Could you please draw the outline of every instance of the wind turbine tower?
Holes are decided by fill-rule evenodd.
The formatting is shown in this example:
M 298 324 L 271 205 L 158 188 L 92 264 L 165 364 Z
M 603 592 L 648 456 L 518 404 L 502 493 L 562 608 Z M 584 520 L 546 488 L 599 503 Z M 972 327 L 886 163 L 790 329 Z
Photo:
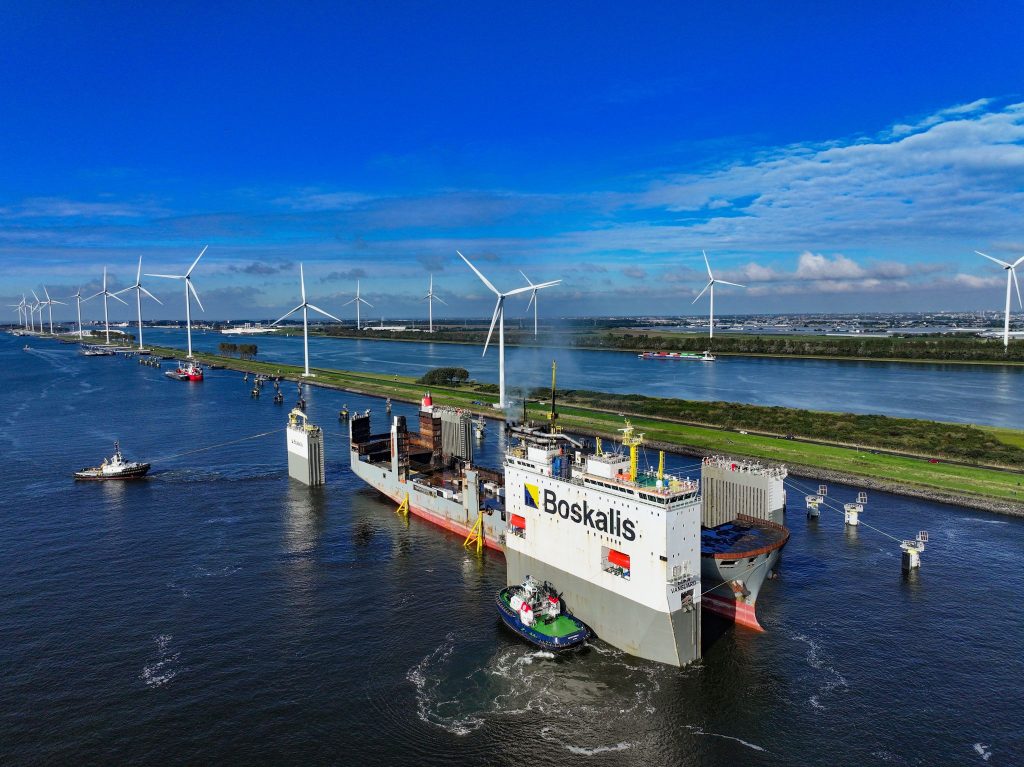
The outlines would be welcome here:
M 142 294 L 144 294 L 158 303 L 162 305 L 162 302 L 153 295 L 141 285 L 141 274 L 142 257 L 139 258 L 136 283 L 122 290 L 117 292 L 119 294 L 134 290 L 136 292 L 138 325 L 139 332 L 138 337 L 140 351 L 144 350 L 143 343 L 143 326 L 141 310 L 141 300 Z
M 347 306 L 355 302 L 356 307 L 357 321 L 357 330 L 361 330 L 360 309 L 360 304 L 364 304 L 373 309 L 373 305 L 361 298 L 360 291 L 360 283 L 357 279 L 357 288 L 355 298 L 345 303 L 344 306 Z
M 309 303 L 307 300 L 304 283 L 304 277 L 303 266 L 300 262 L 300 277 L 301 303 L 270 325 L 274 326 L 301 309 L 303 320 L 304 360 L 304 377 L 312 377 L 309 367 L 308 336 L 308 310 L 312 310 L 318 313 L 334 320 L 340 324 L 342 321 L 333 315 Z
M 496 322 L 499 326 L 499 401 L 495 407 L 500 410 L 506 408 L 505 385 L 504 330 L 504 316 L 503 311 L 505 298 L 533 290 L 538 290 L 559 284 L 562 280 L 557 280 L 524 287 L 505 292 L 499 291 L 461 252 L 455 251 L 479 278 L 497 297 L 496 303 L 483 353 L 485 356 Z
M 430 275 L 430 280 L 428 292 L 423 300 L 428 300 L 429 333 L 433 333 L 432 314 L 432 304 L 435 299 L 444 305 L 448 305 L 442 299 L 435 294 L 433 290 L 432 275 Z
M 104 266 L 103 273 L 103 287 L 101 291 L 91 296 L 86 300 L 90 300 L 99 296 L 103 296 L 105 330 L 106 344 L 110 344 L 109 331 L 108 308 L 107 297 L 116 299 L 127 306 L 127 302 L 122 299 L 115 293 L 111 293 L 107 287 L 107 270 Z
M 745 286 L 719 279 L 714 278 L 705 252 L 702 250 L 708 274 L 709 280 L 705 286 L 692 303 L 696 303 L 704 293 L 709 291 L 710 304 L 709 317 L 709 338 L 713 338 L 714 320 L 714 285 L 721 284 L 744 288 Z
M 1019 304 L 1024 308 L 1024 302 L 1021 301 L 1021 295 L 1016 273 L 1016 268 L 1024 262 L 1024 255 L 1012 264 L 1006 262 L 992 257 L 979 251 L 974 251 L 978 254 L 1001 266 L 1007 273 L 1007 282 L 1005 304 L 1004 331 L 1004 348 L 1008 347 L 1009 339 L 1009 331 L 1011 308 L 1011 280 L 1016 290 Z
M 530 300 L 527 306 L 527 310 L 528 312 L 532 304 L 534 312 L 534 334 L 536 338 L 538 334 L 538 303 L 537 299 L 538 291 L 538 286 L 534 285 L 521 269 L 520 272 L 532 290 Z
M 43 286 L 44 294 L 47 298 L 41 302 L 41 306 L 46 306 L 48 310 L 49 326 L 49 331 L 52 336 L 53 334 L 52 305 L 57 304 L 64 305 L 64 302 L 55 300 L 50 297 L 45 286 Z M 42 331 L 42 318 L 40 314 L 40 325 Z
M 81 312 L 81 303 L 89 300 L 89 298 L 82 298 L 81 291 L 81 287 L 79 287 L 76 293 L 69 297 L 76 299 L 76 305 L 78 328 L 78 334 L 80 342 L 84 337 L 82 325 Z
M 187 355 L 188 359 L 192 357 L 191 329 L 190 310 L 190 295 L 195 298 L 200 310 L 205 311 L 196 291 L 192 284 L 191 275 L 199 261 L 205 253 L 208 247 L 205 245 L 200 253 L 184 275 L 150 274 L 147 273 L 146 276 L 170 279 L 179 279 L 183 280 L 185 285 L 186 311 L 187 346 L 188 350 Z

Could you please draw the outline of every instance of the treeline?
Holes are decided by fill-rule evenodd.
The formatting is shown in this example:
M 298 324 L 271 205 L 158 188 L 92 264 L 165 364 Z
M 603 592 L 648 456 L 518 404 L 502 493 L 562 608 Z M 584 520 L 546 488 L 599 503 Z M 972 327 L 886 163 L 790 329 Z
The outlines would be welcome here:
M 224 356 L 237 356 L 241 359 L 246 360 L 250 360 L 255 359 L 258 353 L 258 347 L 254 344 L 240 344 L 225 342 L 221 342 L 218 347 L 220 354 Z
M 465 383 L 469 377 L 469 373 L 466 369 L 457 367 L 443 367 L 432 369 L 418 379 L 418 383 L 437 386 L 442 385 L 459 386 Z
M 1024 343 L 1014 342 L 1005 351 L 1001 340 L 964 336 L 945 336 L 869 338 L 822 336 L 757 336 L 753 335 L 721 336 L 711 339 L 696 335 L 605 333 L 577 335 L 572 344 L 579 348 L 601 348 L 643 351 L 672 351 L 701 352 L 709 348 L 715 353 L 785 356 L 809 356 L 881 359 L 913 359 L 943 361 L 1024 361 Z
M 976 426 L 882 416 L 819 412 L 780 407 L 772 407 L 726 402 L 709 402 L 649 397 L 633 394 L 614 394 L 582 390 L 563 390 L 557 394 L 561 403 L 668 419 L 688 423 L 798 437 L 857 446 L 881 448 L 927 456 L 939 456 L 989 465 L 1024 466 L 1024 450 L 1002 442 Z M 532 399 L 548 398 L 550 391 L 545 388 L 536 388 L 529 393 Z

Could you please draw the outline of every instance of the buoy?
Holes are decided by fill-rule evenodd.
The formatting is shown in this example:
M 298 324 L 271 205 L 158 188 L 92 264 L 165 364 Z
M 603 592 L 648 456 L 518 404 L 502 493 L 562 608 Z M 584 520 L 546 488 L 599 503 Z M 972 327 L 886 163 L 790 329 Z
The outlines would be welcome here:
M 901 547 L 902 552 L 901 561 L 902 570 L 905 572 L 920 568 L 920 555 L 925 549 L 925 545 L 928 541 L 928 531 L 920 531 L 914 540 L 902 540 Z
M 820 510 L 819 506 L 823 501 L 822 495 L 807 495 L 806 498 L 807 518 L 820 518 Z

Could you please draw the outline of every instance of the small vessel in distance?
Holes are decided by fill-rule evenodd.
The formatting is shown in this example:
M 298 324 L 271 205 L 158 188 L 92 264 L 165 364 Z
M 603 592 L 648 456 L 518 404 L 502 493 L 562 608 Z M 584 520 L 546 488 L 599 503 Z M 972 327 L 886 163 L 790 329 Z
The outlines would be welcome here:
M 585 624 L 564 610 L 561 598 L 554 588 L 546 582 L 539 584 L 528 575 L 521 584 L 507 586 L 499 591 L 496 598 L 496 607 L 502 620 L 512 631 L 533 644 L 547 650 L 564 650 L 579 646 L 590 636 L 590 631 Z
M 703 354 L 690 353 L 684 352 L 643 352 L 637 356 L 642 359 L 665 360 L 674 360 L 697 361 L 712 362 L 716 360 L 715 356 L 711 354 L 710 350 L 705 350 Z
M 169 370 L 165 372 L 166 376 L 174 380 L 178 380 L 203 381 L 204 376 L 202 367 L 193 362 L 188 362 L 184 363 L 179 363 L 175 370 Z
M 115 449 L 112 457 L 103 461 L 100 466 L 83 469 L 74 473 L 74 479 L 79 480 L 121 480 L 138 479 L 144 477 L 150 469 L 151 464 L 132 461 L 125 461 L 119 449 L 119 442 L 115 440 Z

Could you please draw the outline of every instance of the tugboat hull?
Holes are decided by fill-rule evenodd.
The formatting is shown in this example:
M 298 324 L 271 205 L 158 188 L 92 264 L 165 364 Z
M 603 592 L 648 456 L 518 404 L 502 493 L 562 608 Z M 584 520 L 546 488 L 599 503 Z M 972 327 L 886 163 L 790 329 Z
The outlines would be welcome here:
M 74 473 L 75 480 L 90 481 L 127 480 L 141 479 L 145 477 L 150 468 L 150 464 L 141 464 L 143 465 L 114 474 L 106 474 L 99 468 L 84 469 Z
M 560 619 L 569 621 L 576 625 L 576 630 L 566 635 L 551 635 L 525 625 L 521 621 L 518 612 L 512 610 L 508 600 L 512 587 L 506 587 L 498 592 L 496 599 L 496 605 L 498 613 L 504 624 L 515 633 L 533 644 L 550 651 L 559 651 L 571 649 L 584 643 L 589 637 L 591 632 L 582 622 L 570 615 L 563 613 Z

